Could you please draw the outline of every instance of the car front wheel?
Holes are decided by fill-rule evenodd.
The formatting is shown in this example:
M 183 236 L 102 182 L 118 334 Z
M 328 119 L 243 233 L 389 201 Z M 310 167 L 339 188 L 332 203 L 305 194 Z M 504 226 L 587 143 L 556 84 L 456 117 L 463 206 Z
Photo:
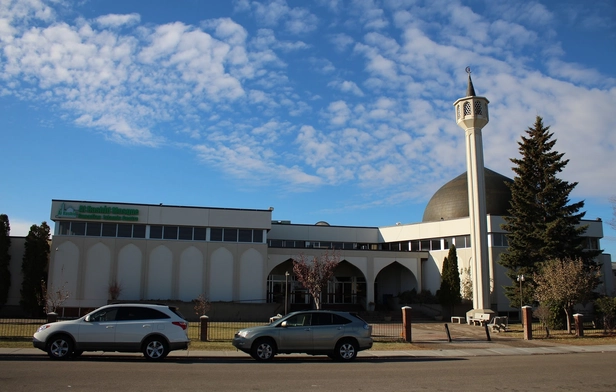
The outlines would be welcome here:
M 355 359 L 357 355 L 358 351 L 358 347 L 357 343 L 352 340 L 343 340 L 336 345 L 335 354 L 338 360 L 345 361 L 351 361 Z
M 276 350 L 273 341 L 270 339 L 260 339 L 253 344 L 251 352 L 251 356 L 258 361 L 268 361 L 273 359 L 276 353 Z
M 53 337 L 49 342 L 47 351 L 50 358 L 56 360 L 64 360 L 68 359 L 73 351 L 73 345 L 72 341 L 68 336 L 64 335 L 59 335 Z
M 146 359 L 155 361 L 164 359 L 168 355 L 169 351 L 168 346 L 166 342 L 163 338 L 159 337 L 152 337 L 145 342 L 143 349 L 143 353 Z

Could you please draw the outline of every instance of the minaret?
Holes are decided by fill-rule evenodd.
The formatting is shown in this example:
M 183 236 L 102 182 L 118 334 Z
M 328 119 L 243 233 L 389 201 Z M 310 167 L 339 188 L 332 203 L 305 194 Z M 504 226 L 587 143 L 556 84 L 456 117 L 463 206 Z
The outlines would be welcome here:
M 467 66 L 468 82 L 466 97 L 458 99 L 454 104 L 457 124 L 465 130 L 468 185 L 471 249 L 472 255 L 471 267 L 473 286 L 473 313 L 493 313 L 490 309 L 490 296 L 489 265 L 487 239 L 487 221 L 482 134 L 482 128 L 489 122 L 488 109 L 488 100 L 484 97 L 477 97 L 472 83 L 470 68 Z

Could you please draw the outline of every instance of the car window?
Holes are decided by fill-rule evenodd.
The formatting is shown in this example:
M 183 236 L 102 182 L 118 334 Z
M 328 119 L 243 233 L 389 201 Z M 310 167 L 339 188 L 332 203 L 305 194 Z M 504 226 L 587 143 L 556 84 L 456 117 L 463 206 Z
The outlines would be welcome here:
M 166 319 L 171 317 L 155 309 L 150 308 L 146 307 L 121 307 L 118 313 L 117 320 L 128 321 L 143 320 L 162 319 Z
M 352 322 L 352 321 L 342 316 L 335 314 L 333 314 L 333 324 L 348 324 Z
M 303 314 L 299 314 L 289 317 L 291 318 L 286 319 L 286 324 L 288 327 L 305 326 L 310 326 L 311 324 L 311 315 L 310 313 L 307 313 Z
M 118 308 L 107 308 L 96 312 L 92 314 L 88 319 L 92 322 L 104 322 L 115 321 L 118 310 Z
M 330 313 L 314 313 L 312 316 L 312 325 L 341 325 L 351 323 L 351 320 L 339 315 Z
M 312 325 L 331 325 L 332 323 L 332 314 L 328 313 L 314 313 L 312 317 Z
M 179 317 L 183 319 L 185 319 L 185 318 L 179 310 L 178 307 L 173 306 L 169 306 L 169 309 L 175 314 Z

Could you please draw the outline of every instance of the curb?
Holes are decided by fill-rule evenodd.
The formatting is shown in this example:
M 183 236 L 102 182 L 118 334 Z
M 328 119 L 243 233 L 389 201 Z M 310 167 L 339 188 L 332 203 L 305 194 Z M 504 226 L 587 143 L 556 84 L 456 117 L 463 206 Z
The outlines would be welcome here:
M 459 358 L 485 356 L 507 356 L 564 354 L 616 352 L 616 345 L 595 345 L 593 346 L 563 346 L 520 348 L 497 348 L 463 349 L 427 350 L 400 350 L 380 351 L 366 350 L 358 353 L 358 358 L 368 359 L 401 358 Z M 250 359 L 249 355 L 242 352 L 229 350 L 221 351 L 185 350 L 187 351 L 172 351 L 167 358 L 216 358 L 239 359 Z M 0 356 L 46 356 L 45 352 L 35 348 L 0 348 Z M 92 357 L 131 357 L 142 358 L 142 353 L 98 352 L 88 352 L 83 356 Z M 282 354 L 278 357 L 296 358 L 309 357 L 314 357 L 306 354 Z

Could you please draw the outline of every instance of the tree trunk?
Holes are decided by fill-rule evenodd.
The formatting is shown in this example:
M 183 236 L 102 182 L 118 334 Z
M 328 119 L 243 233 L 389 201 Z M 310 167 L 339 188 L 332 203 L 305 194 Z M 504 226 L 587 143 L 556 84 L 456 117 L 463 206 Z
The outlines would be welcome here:
M 313 295 L 313 299 L 315 304 L 315 308 L 318 310 L 322 309 L 321 308 L 320 294 L 316 293 L 314 294 Z
M 564 309 L 566 315 L 567 327 L 567 333 L 570 334 L 571 334 L 571 326 L 570 311 L 569 307 L 565 306 Z

